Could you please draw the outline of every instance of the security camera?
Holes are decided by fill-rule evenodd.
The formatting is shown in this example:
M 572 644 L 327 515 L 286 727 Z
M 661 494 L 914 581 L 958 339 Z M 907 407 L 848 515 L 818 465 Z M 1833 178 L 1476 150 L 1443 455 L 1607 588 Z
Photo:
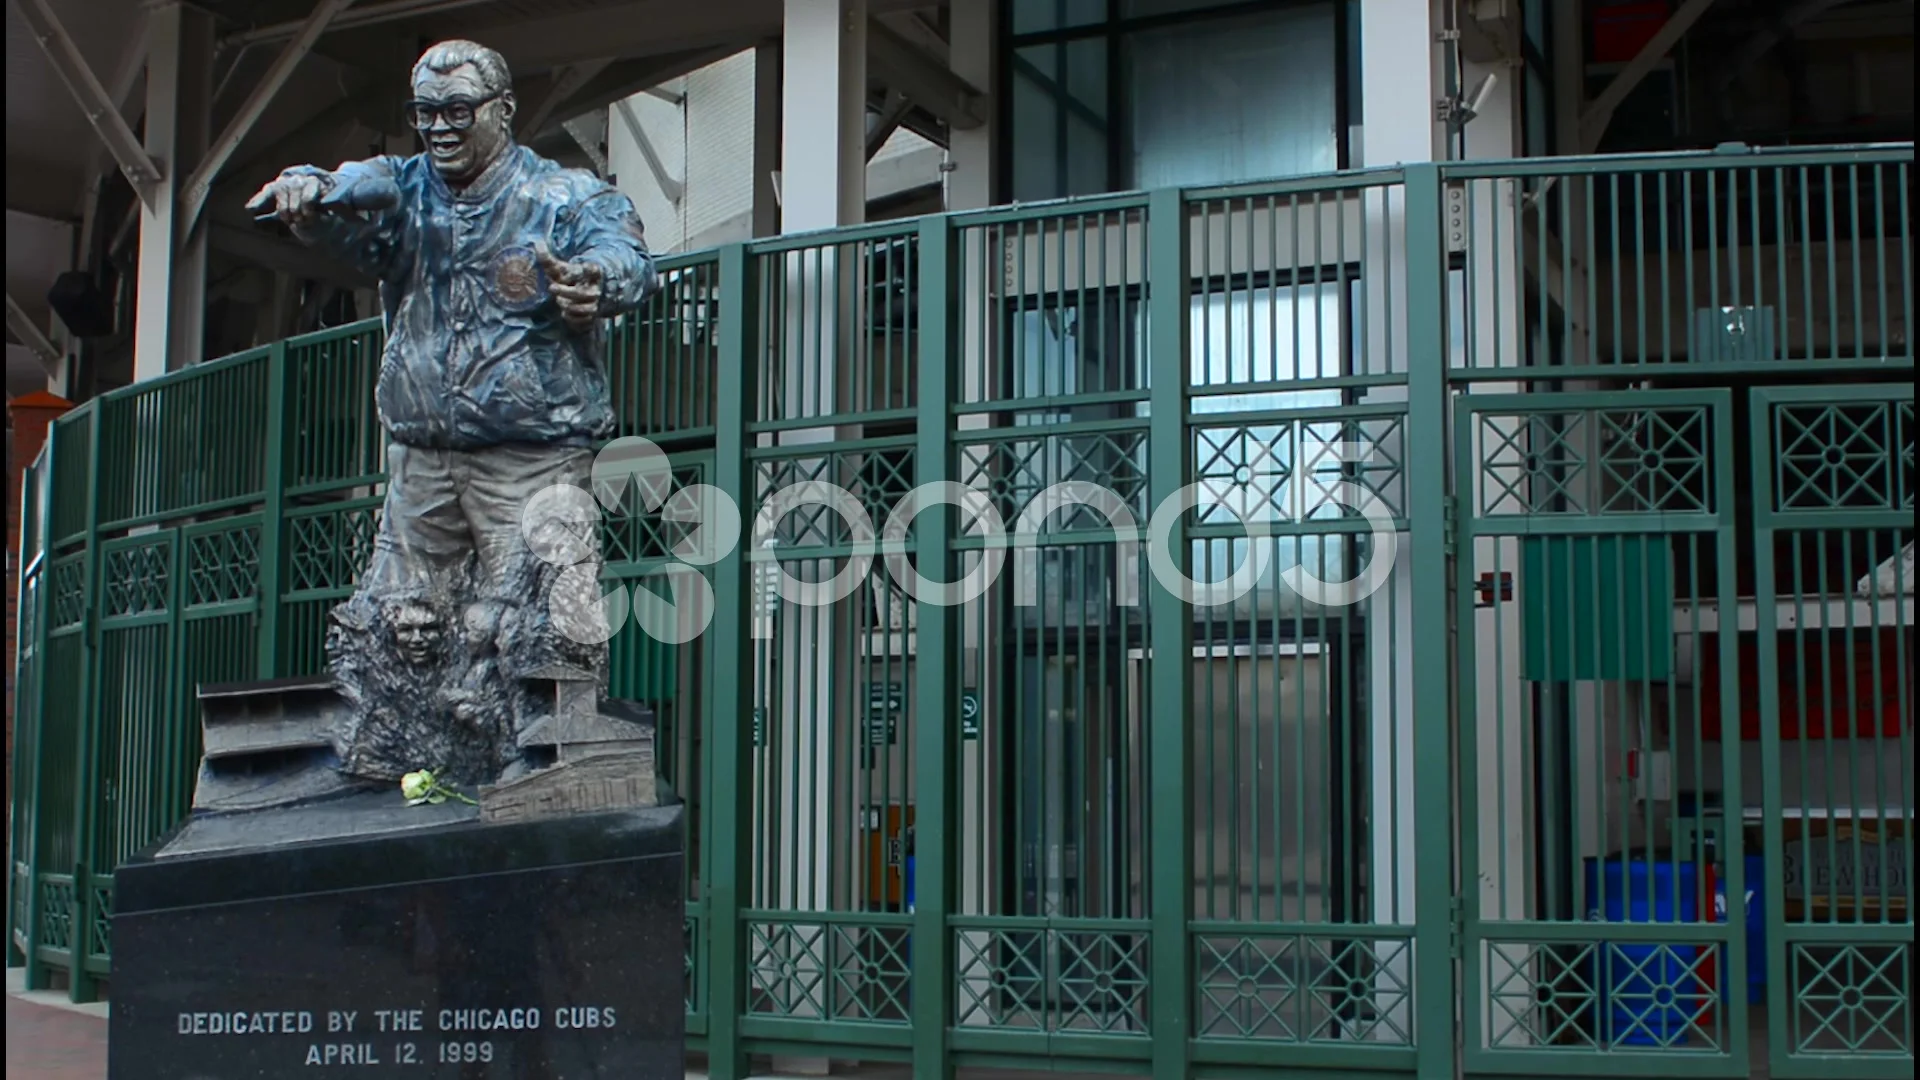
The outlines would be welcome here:
M 1496 73 L 1487 73 L 1470 93 L 1461 101 L 1453 117 L 1456 128 L 1462 127 L 1476 117 L 1484 106 L 1498 80 Z
M 1497 83 L 1498 77 L 1496 73 L 1489 72 L 1482 79 L 1469 96 L 1465 104 L 1465 111 L 1468 119 L 1479 114 Z

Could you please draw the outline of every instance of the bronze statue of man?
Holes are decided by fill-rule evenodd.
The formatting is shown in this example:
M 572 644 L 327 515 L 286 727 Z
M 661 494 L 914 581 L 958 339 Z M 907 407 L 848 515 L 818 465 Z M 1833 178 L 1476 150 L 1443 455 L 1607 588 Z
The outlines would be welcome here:
M 406 117 L 423 140 L 424 152 L 345 163 L 330 171 L 306 165 L 286 169 L 248 203 L 288 223 L 297 236 L 356 264 L 379 282 L 387 338 L 375 398 L 389 438 L 389 480 L 374 554 L 353 598 L 336 610 L 329 652 L 336 671 L 405 661 L 368 653 L 393 637 L 370 632 L 394 596 L 427 596 L 451 612 L 473 604 L 506 605 L 537 624 L 545 620 L 544 574 L 522 535 L 522 512 L 535 492 L 557 484 L 588 488 L 592 447 L 615 431 L 606 370 L 604 318 L 637 308 L 657 286 L 656 270 L 631 200 L 588 172 L 562 168 L 514 141 L 511 122 L 517 108 L 506 63 L 498 52 L 470 41 L 447 41 L 430 47 L 415 64 Z M 393 759 L 348 770 L 377 780 L 444 763 Z M 604 646 L 589 646 L 590 662 L 604 670 Z M 447 686 L 461 685 L 462 672 L 449 669 Z M 349 762 L 389 756 L 346 753 Z

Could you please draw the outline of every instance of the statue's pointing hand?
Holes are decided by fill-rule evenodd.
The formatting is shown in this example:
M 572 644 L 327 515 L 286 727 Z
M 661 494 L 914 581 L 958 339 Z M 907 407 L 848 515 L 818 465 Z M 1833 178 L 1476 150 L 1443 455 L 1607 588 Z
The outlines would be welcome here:
M 535 254 L 550 283 L 549 290 L 569 326 L 577 331 L 587 329 L 599 317 L 602 294 L 602 269 L 591 262 L 573 262 L 557 259 L 543 243 L 535 246 Z
M 287 224 L 311 222 L 318 216 L 320 203 L 329 190 L 325 178 L 313 174 L 287 171 L 264 186 L 245 204 L 249 210 L 270 212 Z

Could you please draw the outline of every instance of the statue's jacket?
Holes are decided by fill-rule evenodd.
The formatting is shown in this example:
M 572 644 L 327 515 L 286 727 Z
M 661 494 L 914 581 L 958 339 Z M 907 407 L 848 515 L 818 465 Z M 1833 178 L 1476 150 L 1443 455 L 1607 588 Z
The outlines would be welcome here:
M 570 330 L 549 298 L 532 256 L 537 243 L 562 260 L 594 263 L 602 272 L 602 316 L 637 307 L 657 285 L 657 275 L 632 201 L 588 172 L 563 167 L 517 145 L 464 190 L 452 191 L 425 155 L 380 157 L 343 165 L 332 172 L 303 167 L 342 186 L 383 179 L 399 186 L 401 201 L 392 209 L 323 215 L 297 233 L 379 279 L 387 339 L 375 397 L 392 440 L 409 446 L 469 450 L 508 443 L 587 445 L 612 434 L 615 424 L 608 387 L 604 322 L 586 331 Z

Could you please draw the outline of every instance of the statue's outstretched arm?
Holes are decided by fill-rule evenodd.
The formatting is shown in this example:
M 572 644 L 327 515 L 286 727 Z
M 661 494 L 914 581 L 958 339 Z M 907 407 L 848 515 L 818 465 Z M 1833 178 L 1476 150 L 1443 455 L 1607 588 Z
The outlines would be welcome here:
M 346 189 L 384 185 L 398 186 L 400 203 L 378 209 L 323 213 L 292 223 L 292 230 L 300 239 L 321 248 L 374 277 L 384 280 L 394 268 L 405 247 L 403 228 L 407 218 L 408 191 L 401 183 L 402 157 L 386 156 L 345 163 L 330 171 L 306 164 L 283 170 L 282 176 L 318 176 L 329 196 Z M 347 198 L 349 205 L 358 200 Z
M 645 241 L 643 226 L 630 199 L 613 188 L 605 188 L 582 201 L 571 217 L 571 227 L 556 254 L 570 261 L 590 263 L 600 269 L 601 316 L 613 316 L 638 308 L 658 287 L 658 273 Z

